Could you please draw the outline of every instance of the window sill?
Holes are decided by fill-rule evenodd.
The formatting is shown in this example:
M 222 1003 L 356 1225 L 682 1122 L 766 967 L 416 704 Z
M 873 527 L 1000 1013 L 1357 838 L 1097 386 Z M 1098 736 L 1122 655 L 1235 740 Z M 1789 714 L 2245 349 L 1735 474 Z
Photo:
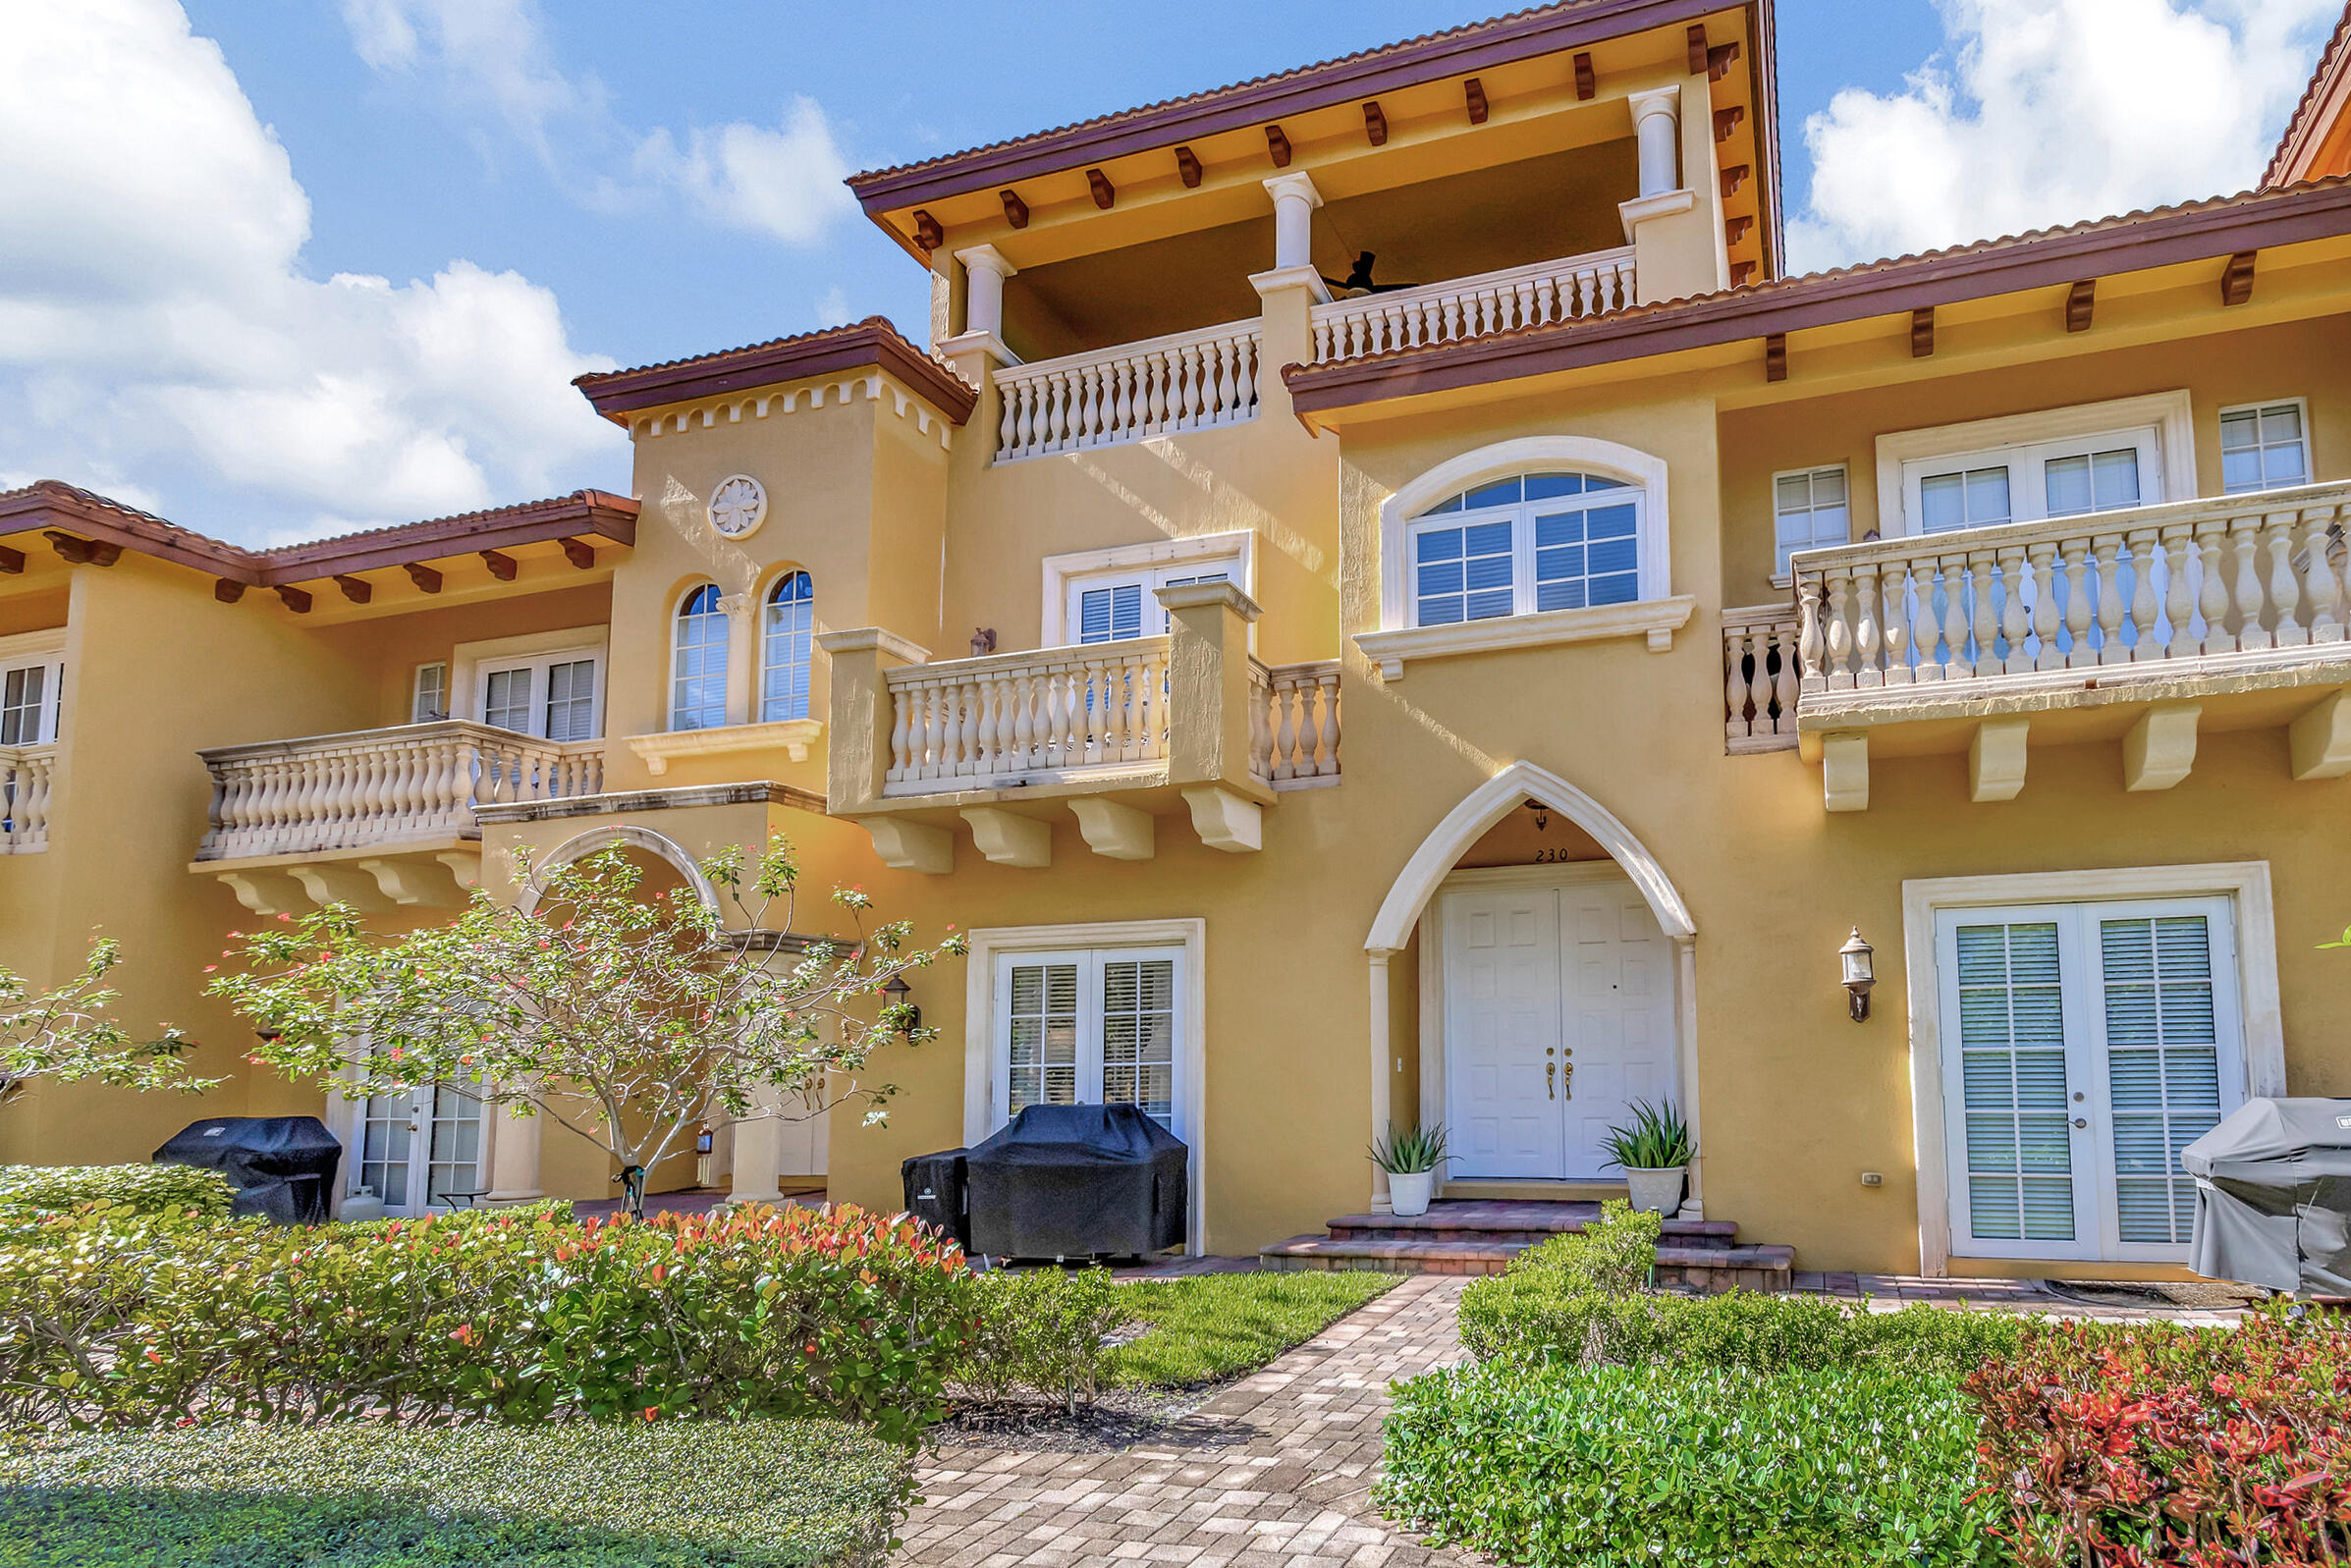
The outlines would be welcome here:
M 782 749 L 792 762 L 806 762 L 811 746 L 823 735 L 823 722 L 811 719 L 796 719 L 695 730 L 666 731 L 628 737 L 626 743 L 631 752 L 644 761 L 654 777 L 665 775 L 671 761 L 677 758 Z
M 1686 623 L 1695 610 L 1695 597 L 1683 595 L 1621 605 L 1536 613 L 1449 625 L 1393 629 L 1356 634 L 1354 642 L 1387 680 L 1401 679 L 1408 661 L 1644 635 L 1651 652 L 1669 651 L 1674 632 Z

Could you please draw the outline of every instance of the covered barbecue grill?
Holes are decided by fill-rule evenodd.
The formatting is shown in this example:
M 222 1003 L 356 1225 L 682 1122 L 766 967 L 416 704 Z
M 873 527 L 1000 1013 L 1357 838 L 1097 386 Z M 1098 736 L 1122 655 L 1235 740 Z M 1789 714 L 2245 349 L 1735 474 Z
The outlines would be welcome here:
M 154 1162 L 185 1164 L 218 1171 L 237 1190 L 231 1210 L 235 1216 L 264 1216 L 280 1223 L 316 1223 L 330 1218 L 332 1188 L 342 1150 L 339 1142 L 317 1118 L 308 1116 L 222 1117 L 192 1122 L 154 1153 Z
M 954 1239 L 969 1253 L 970 1242 L 966 1194 L 966 1149 L 908 1157 L 902 1165 L 905 1212 Z
M 1027 1108 L 1008 1126 L 965 1155 L 970 1251 L 990 1257 L 1051 1259 L 1144 1255 L 1184 1244 L 1187 1225 L 1186 1147 L 1139 1108 L 1131 1105 L 1040 1105 Z
M 2182 1150 L 2181 1164 L 2198 1182 L 2190 1267 L 2198 1273 L 2305 1295 L 2351 1295 L 2351 1099 L 2253 1099 Z

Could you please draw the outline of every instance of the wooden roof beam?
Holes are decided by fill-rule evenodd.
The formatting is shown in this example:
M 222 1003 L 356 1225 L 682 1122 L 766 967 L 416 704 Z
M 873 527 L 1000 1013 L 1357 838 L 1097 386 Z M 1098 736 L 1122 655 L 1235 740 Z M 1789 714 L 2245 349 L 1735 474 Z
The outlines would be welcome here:
M 2249 302 L 2252 296 L 2258 252 L 2249 250 L 2234 253 L 2227 259 L 2220 281 L 2221 303 L 2226 308 Z
M 1910 336 L 1910 351 L 1913 358 L 1931 357 L 1935 351 L 1935 306 L 1916 306 L 1911 313 Z
M 1787 362 L 1786 337 L 1784 333 L 1772 333 L 1765 338 L 1765 366 L 1767 382 L 1778 383 L 1786 380 Z
M 1099 209 L 1110 210 L 1116 203 L 1116 189 L 1100 167 L 1091 167 L 1086 170 L 1089 187 L 1094 202 Z
M 56 554 L 69 564 L 112 567 L 120 558 L 122 548 L 120 544 L 101 540 L 86 539 L 53 529 L 43 531 Z
M 2074 282 L 2069 288 L 2065 308 L 2065 328 L 2068 333 L 2076 333 L 2088 330 L 2093 322 L 2096 284 L 2094 278 Z
M 592 545 L 578 538 L 566 537 L 558 541 L 568 562 L 575 568 L 583 570 L 592 569 L 596 564 L 596 554 Z
M 310 592 L 289 585 L 276 585 L 273 590 L 290 612 L 300 615 L 310 613 L 313 602 Z
M 427 594 L 439 594 L 443 588 L 443 574 L 437 569 L 419 563 L 403 563 L 405 569 L 417 588 Z
M 936 218 L 926 210 L 917 209 L 913 215 L 915 244 L 926 254 L 937 250 L 944 242 L 944 230 Z
M 518 575 L 519 566 L 514 558 L 496 550 L 483 550 L 478 553 L 494 578 L 502 582 L 513 582 Z
M 1276 168 L 1286 168 L 1292 159 L 1292 146 L 1280 124 L 1268 124 L 1265 129 L 1271 159 Z
M 0 546 L 0 574 L 22 574 L 26 567 L 26 557 L 22 551 L 6 546 Z
M 1178 145 L 1176 149 L 1176 157 L 1179 176 L 1183 185 L 1188 189 L 1197 189 L 1203 180 L 1203 170 L 1200 160 L 1189 145 Z
M 1689 76 L 1705 75 L 1709 69 L 1709 50 L 1707 29 L 1703 23 L 1690 25 L 1686 30 L 1686 69 Z
M 1486 123 L 1490 113 L 1490 106 L 1481 79 L 1473 77 L 1464 81 L 1465 104 L 1469 125 L 1476 126 Z
M 1576 95 L 1579 101 L 1589 101 L 1596 95 L 1597 85 L 1595 71 L 1590 53 L 1584 50 L 1573 55 L 1573 64 Z
M 1377 100 L 1366 100 L 1362 107 L 1368 143 L 1375 147 L 1384 145 L 1389 137 L 1389 128 L 1384 111 Z
M 1025 229 L 1030 221 L 1029 208 L 1013 189 L 1007 188 L 999 192 L 1007 222 L 1015 230 Z
M 363 578 L 338 573 L 332 579 L 337 587 L 350 602 L 358 605 L 365 605 L 371 602 L 373 586 Z

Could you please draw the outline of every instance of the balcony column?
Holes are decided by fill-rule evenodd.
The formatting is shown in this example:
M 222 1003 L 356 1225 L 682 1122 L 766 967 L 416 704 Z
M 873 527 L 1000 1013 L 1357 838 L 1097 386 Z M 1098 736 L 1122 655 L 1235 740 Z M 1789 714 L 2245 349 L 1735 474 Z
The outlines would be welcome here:
M 1274 203 L 1276 218 L 1276 244 L 1275 269 L 1312 268 L 1312 212 L 1324 203 L 1309 175 L 1303 172 L 1291 172 L 1266 179 L 1262 182 Z
M 1618 205 L 1624 239 L 1635 250 L 1635 302 L 1643 304 L 1698 296 L 1728 287 L 1727 265 L 1718 230 L 1713 192 L 1703 202 L 1690 183 L 1707 181 L 1705 157 L 1685 147 L 1680 113 L 1681 86 L 1676 84 L 1628 95 L 1627 104 L 1634 125 L 1638 159 L 1638 196 Z M 1692 173 L 1687 181 L 1681 173 L 1685 159 Z
M 779 1181 L 784 1130 L 781 1114 L 783 1107 L 782 1091 L 763 1086 L 753 1092 L 754 1116 L 733 1124 L 734 1142 L 732 1183 L 728 1201 L 735 1204 L 750 1202 L 777 1203 L 782 1199 Z
M 530 1202 L 543 1196 L 540 1167 L 543 1110 L 521 1115 L 517 1105 L 485 1107 L 485 1118 L 490 1124 L 490 1180 L 484 1203 L 502 1205 Z
M 1276 219 L 1276 255 L 1273 269 L 1249 277 L 1263 300 L 1257 376 L 1260 421 L 1267 426 L 1286 427 L 1291 409 L 1282 372 L 1284 364 L 1313 362 L 1310 311 L 1315 304 L 1329 302 L 1330 292 L 1312 263 L 1312 214 L 1324 201 L 1307 174 L 1293 171 L 1262 182 L 1274 203 Z
M 1678 118 L 1680 87 L 1676 84 L 1629 95 L 1627 101 L 1635 128 L 1638 161 L 1638 193 L 1643 198 L 1678 189 Z
M 929 651 L 882 628 L 865 627 L 819 634 L 818 645 L 827 656 L 830 673 L 828 735 L 828 806 L 836 814 L 863 809 L 880 800 L 892 757 L 895 709 L 886 675 L 895 668 L 929 663 Z
M 1249 852 L 1262 847 L 1261 810 L 1275 799 L 1270 787 L 1254 779 L 1251 768 L 1252 726 L 1248 629 L 1262 612 L 1236 583 L 1208 582 L 1161 588 L 1156 595 L 1171 617 L 1168 724 L 1169 781 L 1180 788 L 1203 843 L 1230 852 Z
M 1003 342 L 1004 283 L 1018 270 L 992 245 L 981 244 L 953 252 L 963 271 L 963 330 L 938 343 L 937 350 L 967 380 L 986 389 L 993 369 L 1021 362 Z

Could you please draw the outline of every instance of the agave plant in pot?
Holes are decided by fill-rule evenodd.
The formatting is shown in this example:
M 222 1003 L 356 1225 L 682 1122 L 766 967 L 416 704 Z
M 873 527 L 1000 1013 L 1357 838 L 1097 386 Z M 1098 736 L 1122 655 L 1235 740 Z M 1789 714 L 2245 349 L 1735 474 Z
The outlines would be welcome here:
M 1374 1141 L 1369 1152 L 1377 1166 L 1387 1173 L 1394 1214 L 1408 1217 L 1425 1214 L 1430 1204 L 1434 1184 L 1442 1165 L 1453 1158 L 1446 1153 L 1446 1129 L 1414 1127 L 1406 1129 L 1392 1128 L 1388 1139 Z
M 1672 1105 L 1654 1106 L 1637 1100 L 1630 1106 L 1631 1125 L 1611 1127 L 1604 1142 L 1611 1157 L 1605 1163 L 1619 1166 L 1626 1176 L 1631 1208 L 1670 1216 L 1680 1205 L 1686 1169 L 1695 1152 L 1688 1128 Z

